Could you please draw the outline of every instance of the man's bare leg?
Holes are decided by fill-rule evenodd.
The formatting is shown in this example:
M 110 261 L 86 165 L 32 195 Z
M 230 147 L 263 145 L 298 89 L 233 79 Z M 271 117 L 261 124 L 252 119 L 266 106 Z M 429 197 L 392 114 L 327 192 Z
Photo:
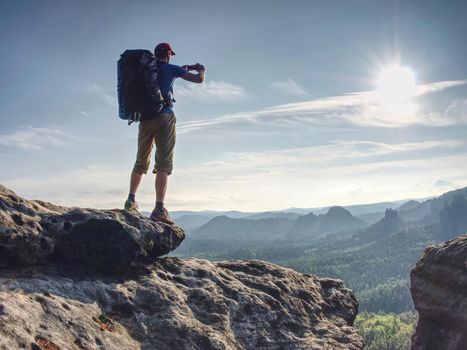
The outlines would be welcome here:
M 157 171 L 155 182 L 156 198 L 156 202 L 164 202 L 166 191 L 167 190 L 168 176 L 169 176 L 167 172 L 159 171 Z
M 157 221 L 161 221 L 171 225 L 175 224 L 172 219 L 171 219 L 167 211 L 164 207 L 164 201 L 167 188 L 168 179 L 169 173 L 161 171 L 157 171 L 155 182 L 156 196 L 156 204 L 154 209 L 151 215 L 151 219 Z
M 129 193 L 135 195 L 140 184 L 142 180 L 143 174 L 140 174 L 134 171 L 132 171 L 130 183 L 130 188 Z
M 130 184 L 130 188 L 128 198 L 125 202 L 124 207 L 125 210 L 130 211 L 138 211 L 138 205 L 135 198 L 135 195 L 140 184 L 143 176 L 143 174 L 138 173 L 134 171 L 132 171 L 131 175 Z

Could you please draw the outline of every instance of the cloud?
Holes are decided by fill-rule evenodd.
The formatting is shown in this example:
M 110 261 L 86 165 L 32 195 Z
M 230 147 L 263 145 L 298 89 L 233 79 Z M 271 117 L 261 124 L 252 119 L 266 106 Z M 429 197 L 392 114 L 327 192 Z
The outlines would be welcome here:
M 444 183 L 467 184 L 465 168 L 467 153 L 433 156 L 435 151 L 452 150 L 466 144 L 465 140 L 430 141 L 395 144 L 358 140 L 351 141 L 338 140 L 322 145 L 276 151 L 229 153 L 216 159 L 184 167 L 179 165 L 170 179 L 169 192 L 166 200 L 169 210 L 189 209 L 194 210 L 210 209 L 225 210 L 235 209 L 252 211 L 279 209 L 292 206 L 303 207 L 365 203 L 404 198 L 419 198 L 438 194 L 447 188 L 436 186 L 437 179 L 443 179 Z M 26 197 L 51 201 L 60 205 L 105 208 L 121 208 L 126 197 L 131 168 L 122 164 L 95 164 L 77 169 L 54 173 L 47 176 L 29 175 L 25 177 L 16 177 L 2 183 Z M 142 209 L 149 211 L 154 204 L 153 176 L 146 176 L 136 197 Z
M 109 93 L 104 93 L 100 95 L 100 97 L 105 103 L 111 107 L 118 107 L 118 103 L 116 95 L 108 94 Z
M 270 86 L 272 89 L 279 93 L 289 96 L 301 98 L 310 96 L 311 95 L 292 79 L 289 79 L 285 81 L 280 81 L 271 83 Z
M 416 158 L 420 158 L 423 151 L 430 151 L 448 149 L 456 149 L 467 145 L 467 141 L 463 140 L 426 141 L 422 142 L 391 144 L 369 141 L 352 141 L 336 140 L 327 144 L 308 147 L 290 149 L 275 151 L 257 152 L 229 153 L 224 160 L 203 163 L 195 168 L 182 170 L 191 173 L 204 174 L 214 180 L 226 177 L 218 172 L 230 174 L 249 174 L 260 172 L 279 172 L 290 173 L 298 169 L 314 169 L 325 169 L 330 166 L 380 161 L 385 157 L 389 156 L 393 158 L 402 157 L 409 157 L 413 153 Z
M 231 153 L 220 159 L 204 162 L 190 167 L 177 170 L 172 182 L 172 198 L 179 208 L 217 208 L 251 210 L 267 210 L 294 206 L 303 207 L 365 203 L 406 198 L 419 198 L 439 193 L 440 188 L 433 185 L 439 177 L 454 183 L 467 184 L 467 178 L 464 165 L 467 161 L 467 153 L 444 152 L 466 144 L 465 140 L 448 140 L 411 143 L 392 144 L 364 141 L 337 141 L 318 146 L 277 151 Z M 360 189 L 358 196 L 354 195 L 356 189 Z M 197 205 L 190 203 L 193 198 Z M 414 187 L 415 182 L 421 185 Z
M 420 95 L 431 93 L 444 90 L 450 88 L 465 85 L 467 84 L 467 80 L 457 80 L 453 81 L 444 81 L 420 85 L 417 88 L 417 94 Z
M 92 94 L 101 94 L 105 92 L 105 89 L 99 85 L 95 83 L 89 85 L 84 87 L 84 91 L 87 93 Z
M 90 164 L 80 168 L 54 172 L 46 176 L 39 176 L 31 174 L 22 177 L 18 176 L 8 180 L 2 180 L 2 184 L 13 190 L 19 195 L 29 199 L 38 199 L 69 207 L 100 208 L 115 208 L 122 209 L 128 193 L 128 188 L 131 172 L 131 166 L 119 164 L 108 163 L 106 164 Z M 137 199 L 141 211 L 149 211 L 153 209 L 155 196 L 154 189 L 154 177 L 149 175 L 142 181 L 137 194 Z M 184 193 L 184 198 L 190 198 L 191 205 L 196 205 L 195 197 L 189 190 Z M 172 195 L 169 195 L 166 202 L 172 204 Z
M 448 116 L 423 110 L 423 106 L 419 106 L 416 101 L 410 102 L 404 108 L 402 113 L 389 110 L 379 102 L 377 94 L 371 91 L 366 92 L 358 92 L 316 99 L 308 101 L 275 106 L 255 111 L 247 111 L 225 115 L 215 118 L 180 123 L 179 130 L 183 132 L 198 130 L 202 128 L 219 124 L 234 122 L 259 120 L 266 121 L 290 121 L 300 124 L 306 123 L 321 126 L 344 127 L 401 127 L 413 125 L 441 126 L 467 123 L 467 117 Z M 467 79 L 457 81 L 448 81 L 431 83 L 417 86 L 417 97 L 455 87 L 467 85 Z
M 88 95 L 97 97 L 98 98 L 102 101 L 109 106 L 113 108 L 118 107 L 118 102 L 116 92 L 117 91 L 113 90 L 107 89 L 103 87 L 96 83 L 95 83 L 88 85 L 83 88 L 83 92 Z
M 449 120 L 456 120 L 460 123 L 467 123 L 467 104 L 465 100 L 455 100 L 445 109 L 444 113 L 444 117 Z
M 247 97 L 245 89 L 241 86 L 222 81 L 208 81 L 202 84 L 191 84 L 185 83 L 177 88 L 176 95 L 186 98 L 208 103 L 217 101 L 220 99 L 226 101 L 236 100 Z
M 74 136 L 57 129 L 28 126 L 29 127 L 23 127 L 10 134 L 0 134 L 0 145 L 13 148 L 19 148 L 28 151 L 42 151 L 49 147 L 55 147 L 69 145 L 70 140 L 77 140 L 77 137 Z
M 53 202 L 60 205 L 103 208 L 122 207 L 127 191 L 127 185 L 130 175 L 130 169 L 124 167 L 111 164 L 91 164 L 78 169 L 52 173 L 48 176 L 35 176 L 19 177 L 4 181 L 4 185 L 15 191 L 20 195 L 33 199 L 39 199 Z M 148 186 L 142 186 L 143 189 Z
M 453 187 L 453 183 L 450 181 L 445 180 L 441 179 L 440 179 L 436 181 L 434 185 L 436 187 Z
M 196 102 L 207 103 L 212 103 L 219 102 L 219 100 L 226 101 L 233 101 L 248 97 L 245 89 L 241 86 L 222 81 L 208 81 L 202 84 L 184 83 L 177 87 L 175 95 L 178 97 L 183 97 L 184 99 L 195 100 Z M 94 97 L 103 102 L 108 106 L 114 108 L 118 108 L 118 101 L 116 91 L 105 88 L 96 83 L 94 83 L 84 87 L 82 91 L 85 95 Z

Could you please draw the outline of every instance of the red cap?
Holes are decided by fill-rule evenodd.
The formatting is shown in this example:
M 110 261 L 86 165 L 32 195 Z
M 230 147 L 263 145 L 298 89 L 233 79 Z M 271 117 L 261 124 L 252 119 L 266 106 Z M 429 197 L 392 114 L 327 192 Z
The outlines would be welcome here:
M 170 50 L 173 56 L 174 54 L 175 56 L 175 53 L 171 47 L 169 43 L 161 43 L 156 46 L 155 51 L 164 50 Z

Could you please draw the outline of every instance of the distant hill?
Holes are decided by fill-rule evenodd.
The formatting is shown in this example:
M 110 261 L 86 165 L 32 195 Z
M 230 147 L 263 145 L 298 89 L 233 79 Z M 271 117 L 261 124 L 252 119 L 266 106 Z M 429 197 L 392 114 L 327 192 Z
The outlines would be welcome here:
M 269 218 L 284 218 L 288 219 L 295 220 L 300 216 L 304 214 L 302 214 L 297 213 L 293 212 L 284 212 L 269 211 L 265 212 L 249 215 L 244 218 L 255 220 Z
M 357 218 L 362 220 L 368 224 L 369 225 L 371 225 L 377 222 L 383 218 L 385 214 L 384 211 L 380 211 L 382 212 L 377 212 L 361 214 L 356 216 Z
M 407 206 L 403 208 L 402 207 L 398 209 L 399 216 L 406 222 L 417 222 L 420 224 L 426 224 L 436 222 L 439 220 L 439 216 L 444 207 L 447 203 L 451 202 L 454 197 L 458 196 L 466 198 L 467 196 L 467 187 L 455 190 L 446 193 L 436 198 L 429 199 L 421 202 L 417 205 L 415 201 L 413 201 Z
M 182 216 L 189 215 L 193 215 L 209 217 L 211 219 L 216 216 L 223 215 L 230 216 L 228 217 L 235 218 L 241 218 L 245 217 L 249 215 L 255 214 L 255 212 L 243 212 L 234 210 L 228 211 L 220 211 L 205 210 L 201 211 L 170 211 L 170 214 L 173 219 L 176 219 Z
M 414 200 L 409 200 L 397 208 L 398 211 L 405 211 L 412 210 L 418 207 L 421 203 L 421 202 Z
M 406 201 L 394 209 L 385 210 L 377 222 L 361 227 L 361 221 L 344 208 L 340 207 L 331 208 L 324 214 L 309 213 L 297 218 L 286 237 L 269 232 L 269 240 L 233 240 L 231 236 L 224 234 L 222 239 L 199 238 L 189 235 L 184 243 L 177 249 L 176 254 L 181 257 L 190 256 L 201 257 L 214 260 L 235 259 L 264 259 L 303 272 L 343 279 L 346 284 L 355 291 L 360 303 L 360 310 L 372 311 L 399 312 L 414 309 L 409 288 L 409 272 L 428 245 L 444 241 L 467 232 L 467 188 L 463 188 L 448 192 L 436 198 L 420 201 Z M 321 235 L 315 231 L 349 229 L 353 225 L 354 229 L 331 234 Z M 293 234 L 295 229 L 305 234 Z M 234 223 L 224 218 L 221 222 Z M 221 231 L 217 227 L 212 233 Z
M 422 220 L 430 213 L 431 209 L 431 201 L 433 200 L 425 200 L 427 201 L 420 202 L 418 205 L 410 207 L 407 209 L 399 209 L 398 211 L 399 215 L 404 221 L 409 222 L 418 222 Z
M 342 206 L 346 209 L 354 216 L 364 215 L 365 214 L 374 213 L 378 212 L 384 215 L 384 211 L 389 208 L 390 209 L 394 209 L 398 207 L 402 204 L 408 201 L 406 200 L 396 200 L 398 201 L 387 202 L 383 202 L 368 204 L 356 205 Z
M 440 221 L 440 227 L 441 233 L 448 236 L 453 235 L 459 235 L 467 232 L 467 196 L 463 192 L 459 192 L 454 195 L 448 199 L 443 208 L 439 213 Z
M 460 198 L 467 198 L 467 187 L 448 192 L 439 197 L 433 199 L 429 201 L 430 203 L 430 213 L 431 219 L 437 219 L 437 217 L 441 212 L 445 208 L 446 204 L 452 203 L 455 198 L 459 199 Z
M 367 209 L 367 210 L 360 210 L 356 211 L 351 208 L 355 206 L 349 206 L 345 207 L 347 209 L 355 216 L 360 219 L 371 225 L 377 222 L 382 219 L 385 215 L 385 209 L 397 209 L 398 212 L 404 211 L 408 211 L 416 209 L 421 203 L 420 201 L 412 200 L 402 200 L 404 201 L 385 202 L 373 204 L 362 206 L 356 206 L 358 208 Z M 407 221 L 413 221 L 421 219 L 427 213 L 422 209 L 419 214 L 415 218 L 411 218 L 409 213 L 405 217 Z M 378 211 L 367 211 L 369 209 L 373 210 L 378 208 Z
M 198 222 L 203 221 L 202 217 L 207 218 L 206 222 L 217 216 L 225 215 L 231 218 L 246 218 L 250 219 L 277 218 L 283 217 L 293 219 L 299 216 L 302 216 L 312 212 L 317 215 L 324 214 L 330 210 L 331 206 L 324 206 L 326 207 L 305 208 L 291 207 L 291 208 L 261 212 L 245 212 L 233 210 L 229 211 L 216 211 L 212 210 L 194 211 L 181 210 L 177 211 L 169 211 L 172 218 L 176 220 L 184 216 L 183 222 L 191 226 Z M 384 216 L 384 211 L 389 208 L 394 209 L 411 200 L 398 200 L 396 201 L 342 206 L 349 211 L 352 215 L 372 224 L 380 219 Z
M 402 229 L 404 224 L 399 216 L 397 211 L 392 209 L 386 209 L 384 217 L 376 223 L 372 225 L 360 233 L 355 234 L 354 236 L 357 240 L 365 242 L 369 242 L 377 240 L 388 236 L 392 233 L 396 232 Z
M 176 224 L 181 227 L 185 230 L 189 232 L 195 230 L 205 224 L 210 220 L 213 219 L 211 215 L 186 214 L 176 218 Z
M 267 218 L 254 220 L 250 219 L 245 219 L 231 218 L 225 215 L 217 216 L 196 230 L 193 234 L 193 238 L 212 239 L 247 240 L 248 241 L 264 240 L 269 241 L 279 238 L 283 238 L 285 234 L 294 224 L 294 220 L 285 218 Z
M 294 237 L 313 237 L 315 238 L 323 236 L 329 233 L 334 233 L 342 231 L 350 231 L 363 228 L 367 226 L 364 221 L 354 217 L 348 210 L 342 207 L 335 206 L 328 209 L 327 214 L 322 214 L 316 215 L 313 213 L 298 217 L 293 227 L 290 229 L 289 236 Z
M 202 211 L 198 212 L 188 211 L 174 211 L 169 213 L 175 221 L 177 225 L 181 226 L 187 231 L 191 233 L 214 218 L 214 217 L 223 215 L 232 218 L 241 218 L 256 214 L 258 213 L 254 213 L 235 211 Z

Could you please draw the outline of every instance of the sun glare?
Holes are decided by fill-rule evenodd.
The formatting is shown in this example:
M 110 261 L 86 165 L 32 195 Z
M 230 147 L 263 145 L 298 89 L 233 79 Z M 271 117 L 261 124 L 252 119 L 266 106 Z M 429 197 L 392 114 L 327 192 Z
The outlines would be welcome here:
M 410 69 L 396 65 L 391 65 L 383 68 L 380 73 L 376 81 L 377 85 L 376 95 L 378 101 L 385 109 L 394 114 L 402 116 L 412 114 L 416 109 L 416 104 L 412 101 L 416 94 L 416 86 L 414 74 Z

